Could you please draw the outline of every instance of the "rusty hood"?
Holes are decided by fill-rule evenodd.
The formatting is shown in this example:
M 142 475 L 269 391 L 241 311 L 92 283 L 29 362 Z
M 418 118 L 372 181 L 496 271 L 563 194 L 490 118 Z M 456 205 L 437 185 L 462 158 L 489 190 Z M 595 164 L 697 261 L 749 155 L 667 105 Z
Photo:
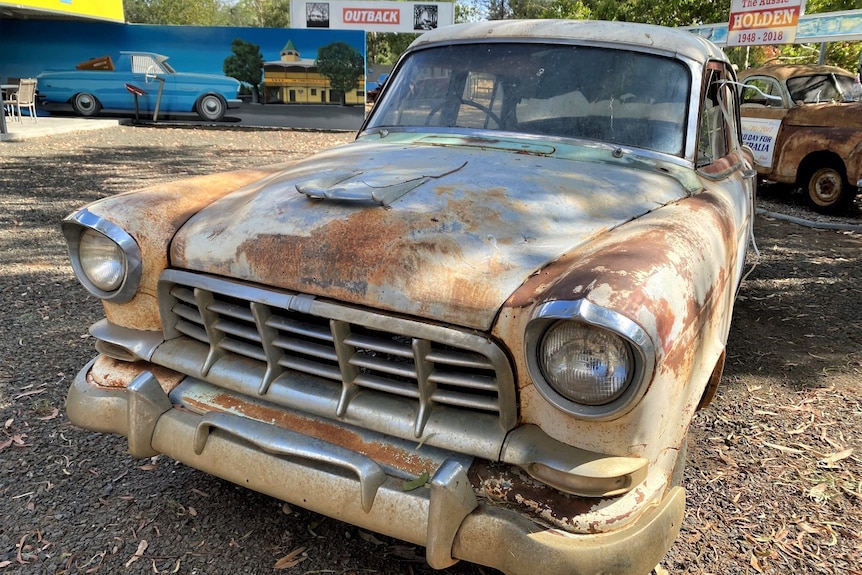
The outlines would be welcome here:
M 501 305 L 530 275 L 589 240 L 639 216 L 688 195 L 692 190 L 662 167 L 612 153 L 612 149 L 593 146 L 566 147 L 513 140 L 469 140 L 453 136 L 413 135 L 371 136 L 307 159 L 268 179 L 220 199 L 191 218 L 175 237 L 171 249 L 171 265 L 395 312 L 480 329 L 489 329 Z

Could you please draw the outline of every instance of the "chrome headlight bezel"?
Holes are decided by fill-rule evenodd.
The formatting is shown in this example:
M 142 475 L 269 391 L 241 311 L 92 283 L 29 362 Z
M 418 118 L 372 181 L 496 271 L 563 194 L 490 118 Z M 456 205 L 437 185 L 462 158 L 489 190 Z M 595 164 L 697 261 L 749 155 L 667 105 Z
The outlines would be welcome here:
M 132 236 L 115 224 L 84 209 L 73 214 L 62 221 L 61 228 L 67 242 L 71 264 L 78 280 L 90 293 L 101 299 L 117 303 L 127 302 L 136 294 L 140 284 L 142 269 L 142 259 L 139 246 Z M 105 290 L 97 286 L 88 276 L 82 263 L 80 252 L 82 236 L 88 229 L 100 234 L 116 244 L 123 258 L 122 264 L 124 268 L 123 276 L 117 288 L 112 290 Z
M 608 420 L 620 417 L 629 411 L 644 394 L 652 377 L 656 359 L 654 346 L 649 336 L 637 323 L 619 313 L 597 305 L 585 299 L 570 301 L 559 300 L 542 304 L 535 309 L 528 324 L 524 340 L 526 361 L 535 387 L 546 400 L 560 410 L 576 417 L 589 420 Z M 559 321 L 573 321 L 611 334 L 621 339 L 629 349 L 633 361 L 627 387 L 613 400 L 599 405 L 591 405 L 574 401 L 564 396 L 544 377 L 539 358 L 546 333 Z

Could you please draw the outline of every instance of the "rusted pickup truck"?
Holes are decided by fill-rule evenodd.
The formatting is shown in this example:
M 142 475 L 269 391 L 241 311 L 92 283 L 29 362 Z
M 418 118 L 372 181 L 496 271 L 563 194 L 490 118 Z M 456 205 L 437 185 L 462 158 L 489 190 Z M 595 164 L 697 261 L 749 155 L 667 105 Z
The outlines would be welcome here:
M 745 142 L 755 151 L 758 172 L 763 179 L 799 187 L 806 191 L 807 200 L 811 208 L 822 213 L 835 213 L 843 211 L 852 203 L 862 183 L 862 102 L 857 101 L 859 89 L 856 76 L 838 67 L 819 65 L 775 65 L 745 70 L 739 75 L 744 86 L 741 91 L 741 109 Z
M 712 398 L 722 373 L 730 322 L 752 232 L 756 173 L 741 136 L 735 72 L 720 48 L 686 31 L 626 23 L 563 20 L 487 22 L 443 27 L 418 37 L 398 63 L 355 141 L 294 163 L 195 178 L 102 199 L 69 216 L 62 225 L 78 280 L 103 303 L 106 318 L 91 326 L 98 356 L 76 376 L 67 398 L 68 417 L 79 427 L 125 435 L 133 457 L 162 454 L 222 478 L 355 525 L 425 546 L 428 564 L 439 569 L 465 559 L 515 575 L 646 574 L 659 562 L 677 536 L 684 518 L 684 489 L 680 486 L 691 419 Z

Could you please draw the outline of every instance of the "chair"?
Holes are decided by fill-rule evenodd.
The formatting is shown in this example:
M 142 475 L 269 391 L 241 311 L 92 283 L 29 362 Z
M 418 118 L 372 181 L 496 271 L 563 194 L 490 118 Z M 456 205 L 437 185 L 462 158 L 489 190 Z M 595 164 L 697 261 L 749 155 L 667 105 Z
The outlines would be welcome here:
M 37 79 L 21 79 L 19 85 L 17 92 L 11 95 L 8 100 L 4 97 L 4 106 L 9 105 L 17 109 L 18 122 L 22 120 L 22 108 L 27 108 L 30 116 L 36 122 L 36 110 L 35 108 Z

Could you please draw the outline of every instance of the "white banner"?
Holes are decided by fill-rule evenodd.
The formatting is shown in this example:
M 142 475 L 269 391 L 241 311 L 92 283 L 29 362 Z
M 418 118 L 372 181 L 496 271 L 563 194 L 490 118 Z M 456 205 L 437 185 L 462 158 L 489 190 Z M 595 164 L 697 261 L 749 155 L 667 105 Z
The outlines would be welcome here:
M 776 138 L 781 124 L 781 120 L 750 118 L 742 118 L 742 125 L 743 143 L 751 148 L 754 154 L 756 164 L 762 167 L 768 168 L 772 168 Z
M 292 0 L 290 4 L 290 19 L 292 28 L 318 28 L 363 30 L 369 32 L 410 32 L 417 33 L 454 23 L 454 3 L 374 1 L 341 1 L 319 2 Z

